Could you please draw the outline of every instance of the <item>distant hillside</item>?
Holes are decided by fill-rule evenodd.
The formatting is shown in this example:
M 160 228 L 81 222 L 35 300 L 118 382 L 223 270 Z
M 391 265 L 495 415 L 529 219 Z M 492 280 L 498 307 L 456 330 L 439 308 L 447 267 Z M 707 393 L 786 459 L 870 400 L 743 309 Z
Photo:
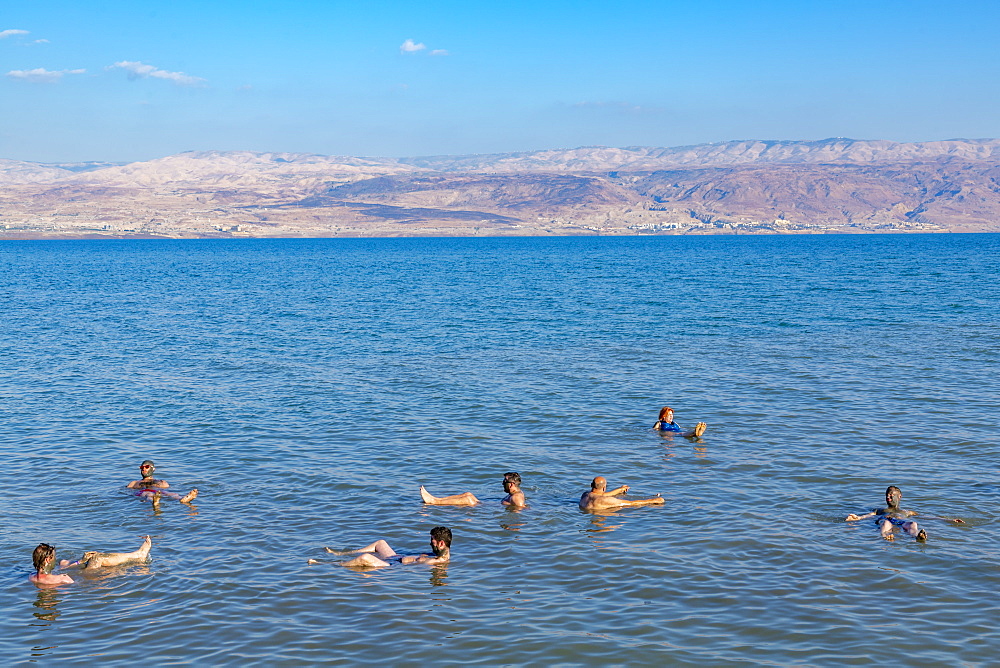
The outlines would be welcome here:
M 668 148 L 630 147 L 626 148 L 586 147 L 576 149 L 465 156 L 446 156 L 400 159 L 403 163 L 426 169 L 454 172 L 563 171 L 578 172 L 599 171 L 644 171 L 686 166 L 715 166 L 784 163 L 788 164 L 906 162 L 945 159 L 1000 161 L 1000 139 L 956 140 L 916 143 L 900 143 L 878 140 L 858 140 L 835 138 L 816 141 L 777 141 L 749 140 Z
M 900 143 L 837 138 L 819 141 L 739 141 L 674 148 L 598 147 L 487 155 L 380 158 L 238 151 L 191 152 L 132 164 L 77 163 L 56 165 L 0 160 L 0 239 L 21 236 L 269 236 L 533 234 L 777 233 L 905 231 L 1000 231 L 1000 139 Z

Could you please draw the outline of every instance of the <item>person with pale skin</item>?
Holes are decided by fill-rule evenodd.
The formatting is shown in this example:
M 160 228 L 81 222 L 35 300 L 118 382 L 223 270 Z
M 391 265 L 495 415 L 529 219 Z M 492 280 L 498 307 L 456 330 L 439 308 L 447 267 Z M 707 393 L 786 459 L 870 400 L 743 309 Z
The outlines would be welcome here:
M 607 490 L 607 481 L 603 476 L 593 478 L 590 491 L 583 493 L 579 502 L 580 508 L 584 510 L 597 510 L 614 508 L 664 504 L 664 499 L 658 494 L 652 498 L 642 499 L 623 499 L 617 497 L 628 492 L 630 486 L 624 485 L 612 490 Z
M 429 505 L 469 506 L 477 505 L 480 501 L 475 495 L 469 492 L 442 497 L 436 497 L 428 492 L 422 484 L 420 487 L 420 493 L 423 503 Z
M 36 572 L 28 577 L 29 581 L 39 585 L 56 585 L 73 583 L 74 581 L 70 576 L 63 574 L 54 574 L 52 572 L 56 565 L 55 548 L 45 543 L 41 543 L 34 550 L 32 556 L 33 565 Z
M 518 472 L 509 472 L 504 474 L 503 487 L 505 492 L 507 492 L 507 496 L 501 500 L 501 504 L 507 506 L 514 508 L 521 508 L 526 506 L 526 499 L 524 493 L 520 490 L 521 478 Z
M 117 566 L 129 563 L 147 561 L 151 546 L 151 537 L 146 535 L 140 548 L 131 552 L 103 552 L 89 551 L 79 560 L 72 562 L 65 560 L 60 561 L 60 567 L 79 567 L 86 569 Z
M 671 407 L 665 406 L 660 411 L 657 422 L 654 424 L 653 429 L 666 433 L 678 435 L 684 437 L 699 437 L 704 433 L 707 428 L 707 423 L 703 422 L 698 422 L 692 430 L 686 431 L 674 422 L 674 412 Z
M 193 489 L 183 496 L 173 492 L 165 491 L 169 486 L 166 480 L 154 478 L 155 464 L 150 460 L 145 460 L 139 466 L 141 479 L 130 481 L 125 488 L 138 490 L 135 495 L 142 499 L 151 501 L 154 507 L 158 507 L 161 498 L 165 497 L 177 500 L 182 503 L 188 504 L 196 498 L 199 490 Z
M 442 497 L 437 497 L 429 493 L 424 486 L 420 486 L 420 492 L 423 503 L 429 505 L 470 506 L 477 505 L 481 501 L 470 492 Z M 516 472 L 507 472 L 502 483 L 507 496 L 500 501 L 504 505 L 519 507 L 525 505 L 525 497 L 520 488 L 521 476 Z
M 900 504 L 902 494 L 900 488 L 893 485 L 887 488 L 885 494 L 886 507 L 873 509 L 865 514 L 849 514 L 844 521 L 856 521 L 872 517 L 879 517 L 878 521 L 880 534 L 885 540 L 893 540 L 893 526 L 900 526 L 904 531 L 918 540 L 923 541 L 927 539 L 926 531 L 920 528 L 916 521 L 909 520 L 908 518 L 919 514 L 915 511 L 901 509 Z M 924 516 L 929 519 L 937 519 L 957 523 L 964 523 L 963 519 L 931 516 Z
M 447 563 L 450 559 L 450 547 L 452 540 L 452 534 L 449 528 L 443 527 L 434 527 L 430 532 L 430 543 L 432 554 L 406 555 L 398 555 L 385 540 L 378 540 L 362 549 L 341 552 L 325 547 L 326 551 L 335 554 L 361 554 L 341 565 L 355 568 L 381 568 L 389 566 L 393 563 L 410 564 L 424 564 L 431 565 Z

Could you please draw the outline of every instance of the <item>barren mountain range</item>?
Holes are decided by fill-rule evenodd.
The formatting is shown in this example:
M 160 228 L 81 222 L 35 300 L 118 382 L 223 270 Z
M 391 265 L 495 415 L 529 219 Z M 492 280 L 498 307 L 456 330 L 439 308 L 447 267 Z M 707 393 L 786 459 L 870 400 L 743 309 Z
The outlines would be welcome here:
M 893 231 L 1000 231 L 1000 139 L 900 143 L 837 138 L 819 141 L 739 141 L 674 148 L 598 147 L 502 154 L 389 159 L 282 153 L 226 152 L 189 152 L 145 162 L 41 164 L 0 159 L 0 238 L 82 237 L 391 236 L 882 232 Z

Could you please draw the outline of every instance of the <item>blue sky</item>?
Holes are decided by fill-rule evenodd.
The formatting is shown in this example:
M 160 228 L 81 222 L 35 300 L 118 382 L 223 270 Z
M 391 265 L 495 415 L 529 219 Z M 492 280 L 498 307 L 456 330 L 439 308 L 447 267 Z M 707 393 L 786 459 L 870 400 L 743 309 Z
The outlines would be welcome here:
M 584 146 L 671 146 L 736 139 L 818 139 L 836 136 L 904 141 L 1000 136 L 1000 4 L 994 0 L 943 3 L 919 1 L 619 1 L 393 2 L 184 0 L 131 2 L 21 0 L 0 8 L 0 157 L 32 161 L 145 160 L 189 150 L 291 151 L 339 155 L 396 156 L 501 152 Z

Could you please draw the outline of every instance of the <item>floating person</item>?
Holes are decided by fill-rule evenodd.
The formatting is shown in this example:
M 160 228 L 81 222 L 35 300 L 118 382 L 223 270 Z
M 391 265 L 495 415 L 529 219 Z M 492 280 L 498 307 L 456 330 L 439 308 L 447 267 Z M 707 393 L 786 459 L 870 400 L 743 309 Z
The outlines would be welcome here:
M 141 479 L 129 482 L 125 487 L 138 490 L 135 495 L 142 499 L 151 501 L 154 507 L 158 507 L 161 498 L 165 497 L 175 499 L 182 503 L 189 504 L 198 496 L 198 489 L 193 489 L 183 496 L 173 492 L 165 491 L 169 486 L 166 480 L 154 478 L 155 464 L 150 460 L 145 460 L 139 465 Z
M 433 505 L 468 506 L 476 505 L 481 502 L 475 495 L 470 492 L 443 497 L 437 497 L 429 493 L 424 486 L 420 486 L 421 498 L 424 504 Z M 506 472 L 502 484 L 507 496 L 501 500 L 501 504 L 516 507 L 521 507 L 525 505 L 525 498 L 523 493 L 520 489 L 521 478 L 518 472 Z
M 143 562 L 147 560 L 151 547 L 151 536 L 146 535 L 142 544 L 137 550 L 130 552 L 107 552 L 87 551 L 79 560 L 72 562 L 65 560 L 60 561 L 60 567 L 66 568 L 71 567 L 79 567 L 86 569 L 117 566 L 135 562 Z
M 703 422 L 698 422 L 693 430 L 685 431 L 673 421 L 674 415 L 673 409 L 668 406 L 664 406 L 660 411 L 658 419 L 652 428 L 662 432 L 673 433 L 685 437 L 699 437 L 704 433 L 707 428 L 707 423 Z
M 916 511 L 901 509 L 900 504 L 902 494 L 900 488 L 891 484 L 885 491 L 886 507 L 873 509 L 867 513 L 860 515 L 851 513 L 846 517 L 844 521 L 856 521 L 872 517 L 880 517 L 878 521 L 881 535 L 888 540 L 892 540 L 892 526 L 901 526 L 906 532 L 920 540 L 926 540 L 927 536 L 926 532 L 918 526 L 916 522 L 907 520 L 907 518 L 918 515 Z M 930 519 L 937 519 L 957 523 L 964 523 L 963 519 L 931 516 L 924 516 Z
M 55 585 L 72 583 L 75 581 L 68 575 L 51 573 L 56 565 L 55 551 L 54 547 L 45 543 L 41 543 L 35 548 L 32 554 L 33 565 L 36 572 L 28 577 L 29 581 L 41 585 Z
M 593 478 L 591 490 L 582 494 L 579 503 L 580 508 L 584 510 L 592 510 L 609 509 L 632 506 L 658 505 L 666 502 L 659 494 L 651 498 L 643 499 L 622 499 L 617 497 L 628 492 L 629 486 L 623 485 L 613 490 L 607 490 L 607 482 L 604 477 L 600 476 Z
M 380 568 L 388 566 L 392 563 L 411 564 L 443 564 L 448 562 L 450 558 L 450 547 L 452 540 L 452 533 L 449 528 L 439 526 L 430 530 L 430 544 L 433 554 L 405 555 L 398 555 L 385 540 L 379 540 L 366 547 L 357 550 L 337 551 L 327 547 L 326 551 L 335 554 L 359 554 L 359 556 L 342 564 L 343 566 L 359 568 Z M 308 563 L 317 563 L 314 559 Z

